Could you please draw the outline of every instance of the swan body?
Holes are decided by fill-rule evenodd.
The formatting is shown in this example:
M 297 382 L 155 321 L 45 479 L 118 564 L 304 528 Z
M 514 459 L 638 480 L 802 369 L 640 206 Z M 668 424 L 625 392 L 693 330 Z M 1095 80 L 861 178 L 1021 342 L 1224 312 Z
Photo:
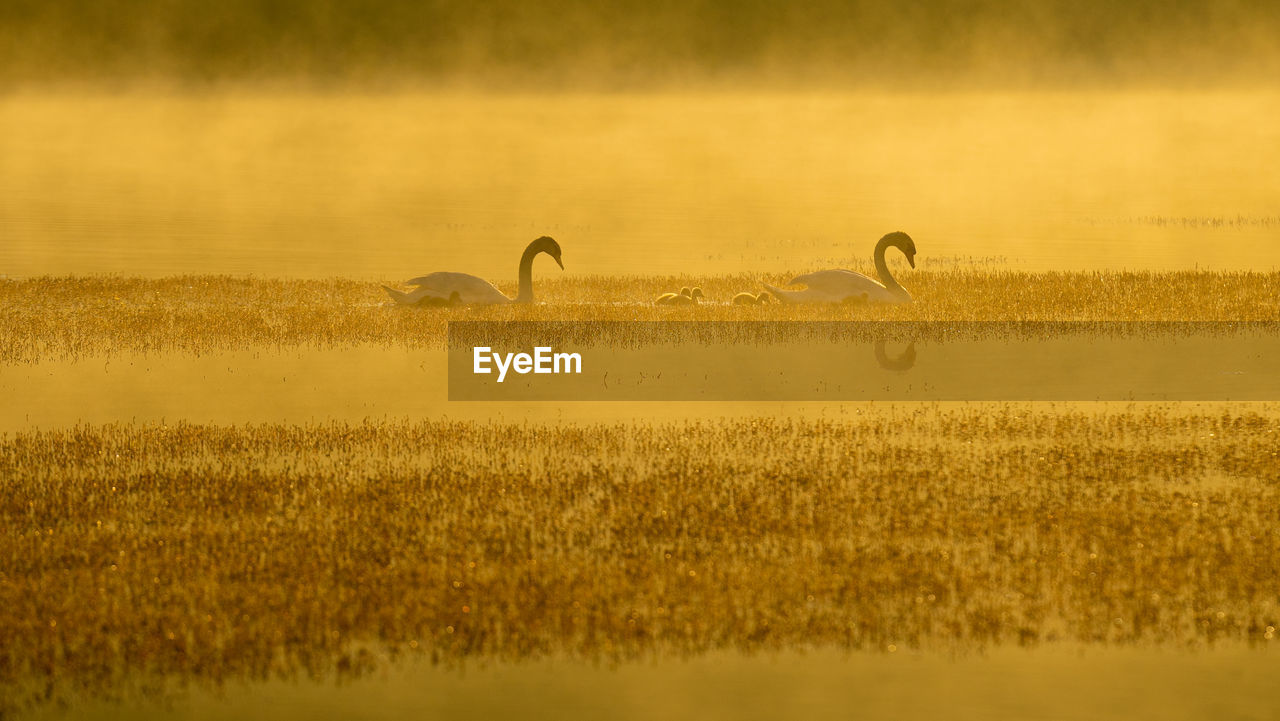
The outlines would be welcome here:
M 509 298 L 488 281 L 473 275 L 455 272 L 436 272 L 409 280 L 406 284 L 417 287 L 407 293 L 383 285 L 390 296 L 398 303 L 411 305 L 425 303 L 436 304 L 425 299 L 437 299 L 443 301 L 457 295 L 461 304 L 480 305 L 515 303 L 532 303 L 534 299 L 532 285 L 532 265 L 534 257 L 541 253 L 546 253 L 552 257 L 563 271 L 562 253 L 558 242 L 547 236 L 542 236 L 529 244 L 520 258 L 518 292 L 516 298 Z
M 682 294 L 673 299 L 670 304 L 675 305 L 690 305 L 697 304 L 699 300 L 705 297 L 701 288 L 695 287 L 687 294 Z
M 695 288 L 683 287 L 679 293 L 666 293 L 655 299 L 654 303 L 658 305 L 687 305 L 697 303 L 699 299 L 704 297 L 703 291 L 699 288 Z
M 654 303 L 660 305 L 666 305 L 673 304 L 679 296 L 691 296 L 691 289 L 688 287 L 684 287 L 678 292 L 670 292 L 662 294 L 655 299 Z
M 749 292 L 740 292 L 732 298 L 732 303 L 738 305 L 760 305 L 769 303 L 769 295 L 766 291 L 758 294 L 753 294 Z
M 436 301 L 443 301 L 456 294 L 461 302 L 467 304 L 501 304 L 514 302 L 490 283 L 474 275 L 455 272 L 436 272 L 407 281 L 407 285 L 418 286 L 407 293 L 384 286 L 393 299 L 402 304 L 411 305 L 434 305 Z
M 873 256 L 880 281 L 857 272 L 840 269 L 818 271 L 797 276 L 790 281 L 789 285 L 806 285 L 804 290 L 785 290 L 765 284 L 766 288 L 781 301 L 791 303 L 822 302 L 866 302 L 904 303 L 913 301 L 909 292 L 894 279 L 885 262 L 885 251 L 890 247 L 896 247 L 902 251 L 911 267 L 915 267 L 914 259 L 916 252 L 914 242 L 905 232 L 894 232 L 883 236 L 877 244 Z

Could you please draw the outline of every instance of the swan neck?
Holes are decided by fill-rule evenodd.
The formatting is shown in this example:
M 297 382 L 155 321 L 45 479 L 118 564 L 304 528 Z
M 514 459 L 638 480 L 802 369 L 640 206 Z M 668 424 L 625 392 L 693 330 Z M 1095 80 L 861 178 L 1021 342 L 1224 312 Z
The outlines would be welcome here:
M 906 294 L 905 288 L 898 283 L 889 270 L 885 258 L 886 249 L 892 245 L 891 239 L 887 238 L 882 238 L 877 245 L 874 252 L 874 262 L 876 270 L 881 281 L 888 290 L 898 295 L 902 295 Z
M 532 272 L 533 259 L 541 251 L 531 246 L 526 249 L 521 257 L 518 274 L 518 292 L 514 302 L 523 303 L 533 303 Z

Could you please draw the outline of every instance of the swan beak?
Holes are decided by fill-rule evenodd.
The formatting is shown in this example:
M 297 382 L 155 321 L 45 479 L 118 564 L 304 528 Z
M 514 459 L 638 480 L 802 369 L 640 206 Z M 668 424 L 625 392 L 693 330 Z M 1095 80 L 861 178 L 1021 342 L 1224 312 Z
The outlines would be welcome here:
M 560 257 L 558 256 L 553 256 L 554 259 L 562 270 L 564 270 L 564 266 Z
M 909 262 L 910 267 L 914 269 L 916 267 L 914 258 L 914 254 L 912 254 L 907 256 L 908 264 Z

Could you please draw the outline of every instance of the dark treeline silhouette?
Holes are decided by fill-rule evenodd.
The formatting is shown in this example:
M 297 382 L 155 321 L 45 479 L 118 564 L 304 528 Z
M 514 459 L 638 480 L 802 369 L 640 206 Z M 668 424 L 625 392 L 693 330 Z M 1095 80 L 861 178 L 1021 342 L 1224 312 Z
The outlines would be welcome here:
M 1277 69 L 1273 39 L 1280 30 L 1280 4 L 1272 0 L 1043 0 L 1019 3 L 1002 0 L 922 0 L 892 4 L 877 0 L 818 0 L 796 3 L 760 0 L 518 0 L 158 0 L 6 0 L 0 4 L 0 83 L 113 79 L 166 80 L 188 83 L 277 79 L 311 82 L 454 82 L 620 86 L 727 80 L 875 85 L 964 81 L 1055 82 L 1267 79 Z

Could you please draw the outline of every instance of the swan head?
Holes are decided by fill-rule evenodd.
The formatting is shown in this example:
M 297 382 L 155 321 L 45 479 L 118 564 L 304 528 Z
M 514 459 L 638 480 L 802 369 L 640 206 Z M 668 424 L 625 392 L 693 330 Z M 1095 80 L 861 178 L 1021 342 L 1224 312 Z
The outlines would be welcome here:
M 694 287 L 689 294 L 691 298 L 697 299 L 706 297 L 700 287 Z
M 905 256 L 911 268 L 915 268 L 915 262 L 916 248 L 913 240 L 907 233 L 900 231 L 895 231 L 882 237 L 880 242 L 887 246 L 891 246 L 899 248 Z
M 560 268 L 563 270 L 562 253 L 560 246 L 554 239 L 549 236 L 541 236 L 532 242 L 526 251 L 528 254 L 546 253 L 552 257 Z

